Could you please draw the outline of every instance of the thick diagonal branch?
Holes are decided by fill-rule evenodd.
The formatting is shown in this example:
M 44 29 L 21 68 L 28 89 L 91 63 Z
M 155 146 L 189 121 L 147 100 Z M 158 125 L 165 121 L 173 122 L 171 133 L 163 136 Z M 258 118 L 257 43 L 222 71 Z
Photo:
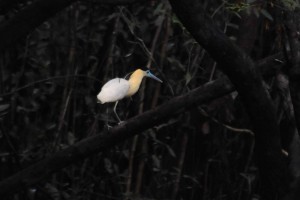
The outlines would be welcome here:
M 173 99 L 161 106 L 133 118 L 112 129 L 106 134 L 97 135 L 81 141 L 78 143 L 44 160 L 33 165 L 1 182 L 0 183 L 0 195 L 2 195 L 16 191 L 20 188 L 28 186 L 38 182 L 52 173 L 72 163 L 89 156 L 94 153 L 107 149 L 125 140 L 138 133 L 154 126 L 158 124 L 172 115 L 184 111 L 184 109 L 192 106 L 197 102 L 202 103 L 224 95 L 233 90 L 233 87 L 227 79 L 221 79 L 194 90 L 185 95 L 177 97 Z
M 22 10 L 18 13 L 14 17 L 0 25 L 0 50 L 2 50 L 17 42 L 20 39 L 24 37 L 42 23 L 59 11 L 71 4 L 74 0 L 37 0 Z
M 160 123 L 162 121 L 177 113 L 183 112 L 186 109 L 195 105 L 204 103 L 232 92 L 234 89 L 230 81 L 224 78 L 207 84 L 201 87 L 197 88 L 186 94 L 172 99 L 166 103 L 152 110 L 135 117 L 125 122 L 120 126 L 113 128 L 106 136 L 98 135 L 88 138 L 77 143 L 58 153 L 35 164 L 0 182 L 0 195 L 12 193 L 23 187 L 26 187 L 37 183 L 49 175 L 66 166 L 79 160 L 87 157 L 94 153 L 107 149 L 129 138 L 138 133 Z M 273 59 L 283 57 L 279 53 L 278 55 L 267 58 L 259 62 L 259 68 L 268 74 L 275 69 L 279 69 L 281 63 L 278 63 Z

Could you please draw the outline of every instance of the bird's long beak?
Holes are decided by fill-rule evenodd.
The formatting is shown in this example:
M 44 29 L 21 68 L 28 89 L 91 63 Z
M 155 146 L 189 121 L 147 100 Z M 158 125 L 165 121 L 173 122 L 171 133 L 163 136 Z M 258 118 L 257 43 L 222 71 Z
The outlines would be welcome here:
M 154 75 L 149 71 L 148 72 L 146 75 L 146 76 L 155 80 L 162 83 L 163 81 Z

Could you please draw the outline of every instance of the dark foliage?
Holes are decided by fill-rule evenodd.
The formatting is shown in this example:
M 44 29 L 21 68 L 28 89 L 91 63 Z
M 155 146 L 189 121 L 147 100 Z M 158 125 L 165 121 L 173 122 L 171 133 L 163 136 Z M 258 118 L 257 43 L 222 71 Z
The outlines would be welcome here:
M 297 71 L 299 63 L 295 53 L 290 51 L 292 33 L 297 27 L 286 32 L 286 27 L 291 27 L 295 21 L 281 13 L 291 8 L 277 2 L 246 1 L 199 1 L 203 10 L 212 18 L 219 32 L 212 31 L 217 35 L 225 33 L 232 48 L 225 50 L 222 46 L 210 46 L 209 41 L 203 41 L 200 47 L 192 30 L 200 30 L 207 35 L 209 27 L 186 26 L 188 20 L 179 21 L 174 12 L 182 19 L 179 6 L 174 11 L 168 1 L 130 1 L 119 1 L 122 5 L 108 5 L 105 0 L 77 1 L 61 0 L 61 4 L 50 3 L 48 12 L 43 11 L 48 6 L 41 6 L 39 11 L 32 13 L 42 0 L 31 1 L 21 0 L 8 1 L 0 0 L 0 42 L 1 46 L 0 67 L 0 178 L 5 185 L 5 179 L 30 166 L 44 166 L 46 176 L 39 182 L 41 167 L 26 174 L 33 179 L 23 183 L 33 185 L 22 187 L 5 197 L 7 199 L 33 200 L 38 199 L 205 199 L 236 199 L 251 200 L 260 199 L 265 189 L 262 177 L 270 178 L 268 173 L 259 174 L 259 168 L 265 163 L 258 154 L 269 156 L 272 163 L 272 149 L 280 156 L 287 152 L 291 155 L 277 165 L 291 163 L 291 177 L 296 177 L 299 172 L 298 162 L 289 157 L 297 157 L 297 146 L 291 141 L 298 141 L 296 127 L 287 76 L 295 77 L 291 67 Z M 132 118 L 140 121 L 129 120 L 130 127 L 139 127 L 138 132 L 134 129 L 125 129 L 126 137 L 108 136 L 123 127 L 111 129 L 108 126 L 117 126 L 117 122 L 112 113 L 112 104 L 97 104 L 96 95 L 107 80 L 116 77 L 123 77 L 137 68 L 149 68 L 165 82 L 161 84 L 149 80 L 144 81 L 138 93 L 130 99 L 123 99 L 118 106 L 118 114 L 125 121 L 165 103 L 176 102 L 175 96 L 190 94 L 185 102 L 165 110 L 173 114 L 163 113 L 160 120 L 149 118 Z M 193 102 L 196 93 L 188 93 L 199 86 L 212 84 L 214 80 L 228 90 L 206 90 L 206 98 Z M 99 139 L 91 142 L 92 149 L 99 142 L 99 147 L 91 150 L 91 155 L 74 150 L 69 154 L 70 146 L 90 137 Z M 268 121 L 257 126 L 253 112 L 268 110 L 276 122 Z M 232 80 L 233 70 L 225 68 L 239 65 L 241 60 L 252 67 L 242 78 L 238 73 L 242 71 L 236 68 L 237 76 Z M 271 99 L 265 99 L 264 105 L 253 104 L 260 97 L 251 98 L 251 94 L 270 94 Z M 66 152 L 54 162 L 45 162 L 39 165 L 32 165 L 44 159 L 51 159 L 61 152 Z M 33 20 L 22 29 L 23 15 Z M 233 87 L 225 77 L 224 71 L 240 93 L 231 92 Z M 267 183 L 281 184 L 276 175 Z M 100 144 L 116 137 L 119 143 Z M 242 50 L 247 59 L 234 57 Z M 266 134 L 259 139 L 253 137 L 257 132 Z M 253 82 L 250 76 L 255 73 L 259 74 Z M 226 59 L 226 53 L 232 57 L 232 63 Z M 138 123 L 151 128 L 145 131 Z M 132 139 L 122 141 L 136 133 Z M 245 85 L 253 90 L 243 90 Z M 300 91 L 294 86 L 295 95 Z M 40 22 L 44 23 L 33 30 Z M 42 18 L 34 20 L 35 16 Z M 293 99 L 295 105 L 298 99 Z M 253 151 L 258 146 L 258 152 Z M 80 155 L 77 161 L 75 155 Z

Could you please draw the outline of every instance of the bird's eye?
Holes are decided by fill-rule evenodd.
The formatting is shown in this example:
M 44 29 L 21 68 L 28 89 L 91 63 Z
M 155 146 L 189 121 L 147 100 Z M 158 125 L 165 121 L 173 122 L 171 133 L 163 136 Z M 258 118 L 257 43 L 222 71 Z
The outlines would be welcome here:
M 149 74 L 150 74 L 150 70 L 147 70 L 146 73 Z

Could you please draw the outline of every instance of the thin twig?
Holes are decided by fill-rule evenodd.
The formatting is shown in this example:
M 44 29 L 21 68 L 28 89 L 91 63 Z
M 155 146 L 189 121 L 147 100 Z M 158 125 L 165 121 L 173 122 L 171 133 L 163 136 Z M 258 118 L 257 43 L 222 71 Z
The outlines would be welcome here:
M 0 93 L 0 97 L 2 97 L 12 95 L 22 90 L 35 85 L 37 84 L 46 82 L 51 81 L 58 79 L 72 78 L 74 77 L 83 78 L 87 78 L 97 82 L 101 83 L 103 82 L 98 79 L 85 75 L 81 75 L 73 74 L 75 75 L 70 75 L 56 76 L 43 79 L 29 83 L 21 87 L 17 88 L 13 91 L 1 94 Z
M 173 188 L 172 198 L 173 200 L 177 199 L 177 195 L 180 187 L 180 181 L 182 174 L 184 163 L 187 148 L 188 138 L 189 140 L 188 134 L 189 133 L 185 132 L 182 137 L 180 153 L 179 155 L 177 167 L 178 171 L 176 175 L 174 189 Z
M 203 108 L 198 107 L 198 108 L 202 115 L 204 115 L 204 116 L 209 118 L 209 119 L 222 126 L 229 130 L 234 131 L 232 132 L 247 133 L 251 135 L 254 136 L 254 134 L 251 130 L 247 129 L 242 129 L 233 127 L 225 124 L 219 121 L 213 117 L 210 116 L 207 112 L 202 109 Z

